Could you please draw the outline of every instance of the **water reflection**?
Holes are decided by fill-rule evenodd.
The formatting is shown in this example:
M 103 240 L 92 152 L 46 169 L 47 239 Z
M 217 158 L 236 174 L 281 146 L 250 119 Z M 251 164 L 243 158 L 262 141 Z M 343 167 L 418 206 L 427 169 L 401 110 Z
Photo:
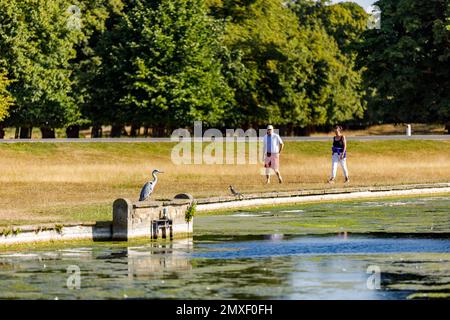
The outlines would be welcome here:
M 278 211 L 233 214 L 204 216 L 196 218 L 194 239 L 140 243 L 141 244 L 96 242 L 91 245 L 72 248 L 33 249 L 0 253 L 0 298 L 9 299 L 119 299 L 127 298 L 238 299 L 405 299 L 412 293 L 436 293 L 450 297 L 450 235 L 438 231 L 448 232 L 448 215 L 449 197 L 419 200 L 387 200 L 382 203 L 348 203 L 318 204 L 307 208 Z M 378 234 L 348 233 L 350 224 L 344 218 L 356 212 L 367 233 L 367 225 Z M 80 290 L 70 290 L 67 285 L 69 266 L 78 266 L 81 277 Z M 368 287 L 368 269 L 380 270 L 381 287 L 374 291 Z M 388 227 L 396 224 L 414 231 L 411 235 L 388 232 Z M 321 236 L 299 236 L 298 233 L 307 234 L 309 230 L 318 231 L 318 225 L 327 233 Z M 330 210 L 340 211 L 343 222 L 330 215 Z M 435 234 L 424 234 L 430 230 L 429 225 L 433 226 Z M 383 206 L 386 202 L 393 206 Z
M 450 253 L 450 239 L 408 238 L 381 238 L 358 235 L 360 236 L 355 235 L 350 238 L 345 232 L 337 237 L 324 236 L 320 237 L 309 237 L 305 236 L 289 237 L 282 237 L 275 235 L 264 237 L 265 240 L 239 241 L 230 241 L 211 243 L 198 244 L 198 248 L 204 250 L 197 250 L 191 255 L 198 257 L 218 259 L 259 258 L 277 256 L 306 255 L 342 255 L 363 254 L 410 253 L 432 252 L 441 253 Z
M 369 300 L 382 298 L 383 292 L 379 290 L 370 290 L 367 286 L 367 282 L 368 276 L 366 272 L 367 266 L 367 262 L 351 260 L 338 256 L 320 258 L 315 261 L 301 258 L 297 259 L 295 267 L 298 271 L 294 272 L 290 275 L 290 281 L 295 290 L 287 299 L 323 299 L 327 300 L 344 299 L 350 299 Z M 358 292 L 357 296 L 353 292 Z
M 284 238 L 284 234 L 271 234 L 267 235 L 264 235 L 264 239 L 266 240 L 277 241 L 282 240 Z
M 169 273 L 185 273 L 192 269 L 190 262 L 187 255 L 192 249 L 192 239 L 183 239 L 185 240 L 162 243 L 155 243 L 148 247 L 128 247 L 126 251 L 128 264 L 128 277 L 131 279 L 135 278 L 142 279 L 158 279 Z
M 348 232 L 346 231 L 342 231 L 344 232 L 338 232 L 337 237 L 339 238 L 343 238 L 341 239 L 347 240 L 348 238 Z
M 215 241 L 186 239 L 172 242 L 152 242 L 143 245 L 123 246 L 94 245 L 90 247 L 64 249 L 47 252 L 11 253 L 0 254 L 0 279 L 2 286 L 0 298 L 59 299 L 175 298 L 274 299 L 404 299 L 412 292 L 444 283 L 450 278 L 450 270 L 441 267 L 450 263 L 450 239 L 406 239 L 370 238 L 353 236 L 346 239 L 344 234 L 332 237 L 294 237 L 276 233 L 253 240 L 238 241 L 228 240 Z M 370 290 L 367 286 L 367 268 L 372 265 L 379 266 L 385 276 L 380 290 Z M 81 290 L 70 290 L 67 286 L 67 267 L 77 265 L 81 272 Z M 416 280 L 411 288 L 410 277 Z M 409 274 L 409 278 L 402 278 L 401 274 Z M 407 289 L 391 290 L 398 287 Z

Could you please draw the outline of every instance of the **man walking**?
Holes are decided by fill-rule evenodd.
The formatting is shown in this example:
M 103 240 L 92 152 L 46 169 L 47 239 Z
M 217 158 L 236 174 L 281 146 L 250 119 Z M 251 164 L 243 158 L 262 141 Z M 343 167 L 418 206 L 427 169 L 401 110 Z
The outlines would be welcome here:
M 263 137 L 264 146 L 263 150 L 264 154 L 264 165 L 266 173 L 266 184 L 270 183 L 270 169 L 274 170 L 277 176 L 280 184 L 283 181 L 279 170 L 279 156 L 282 151 L 284 147 L 284 143 L 279 135 L 273 132 L 273 126 L 269 125 L 267 128 L 267 134 Z

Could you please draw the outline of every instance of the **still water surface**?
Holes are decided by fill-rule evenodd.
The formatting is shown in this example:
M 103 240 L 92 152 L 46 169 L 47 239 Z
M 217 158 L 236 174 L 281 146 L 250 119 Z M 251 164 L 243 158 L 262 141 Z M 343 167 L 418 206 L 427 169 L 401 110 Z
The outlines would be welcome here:
M 295 228 L 302 230 L 296 223 L 306 220 L 300 216 L 316 210 L 313 216 L 326 213 L 327 204 L 235 213 L 195 218 L 195 238 L 163 242 L 115 243 L 97 243 L 87 246 L 0 252 L 0 298 L 63 299 L 101 299 L 148 298 L 217 299 L 404 299 L 413 294 L 427 293 L 450 294 L 450 238 L 447 233 L 410 235 L 406 234 L 379 234 L 338 232 L 333 234 L 307 235 L 295 234 Z M 337 206 L 344 211 L 366 213 L 368 208 L 379 210 L 402 206 L 407 214 L 425 200 L 417 200 L 399 202 L 391 199 L 390 204 L 377 207 L 379 203 L 362 202 Z M 450 201 L 447 197 L 434 199 L 426 201 L 426 208 L 435 216 L 425 222 L 439 227 L 443 212 Z M 247 225 L 247 233 L 240 232 L 236 226 L 237 221 L 241 227 Z M 79 283 L 76 276 L 78 269 L 80 273 Z M 267 233 L 272 228 L 279 231 Z M 272 221 L 276 227 L 271 227 Z

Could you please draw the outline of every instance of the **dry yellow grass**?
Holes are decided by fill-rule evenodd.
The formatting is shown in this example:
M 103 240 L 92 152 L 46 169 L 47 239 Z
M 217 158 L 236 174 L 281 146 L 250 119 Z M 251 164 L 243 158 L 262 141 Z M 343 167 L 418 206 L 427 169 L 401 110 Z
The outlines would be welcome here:
M 264 177 L 260 175 L 261 165 L 174 165 L 169 158 L 173 143 L 130 143 L 62 144 L 52 143 L 0 145 L 0 182 L 3 186 L 0 190 L 0 224 L 11 224 L 49 221 L 90 220 L 109 216 L 111 203 L 118 197 L 137 198 L 141 187 L 150 177 L 151 169 L 156 168 L 165 170 L 155 191 L 155 197 L 171 197 L 177 193 L 187 192 L 199 197 L 228 194 L 228 185 L 232 184 L 241 192 L 329 188 L 343 185 L 342 172 L 338 171 L 338 183 L 334 186 L 326 184 L 330 171 L 330 144 L 322 142 L 288 142 L 281 160 L 281 170 L 285 181 L 281 186 L 273 180 L 270 186 L 264 185 Z M 351 176 L 351 186 L 444 182 L 450 181 L 450 141 L 370 141 L 349 143 L 349 153 L 348 164 Z

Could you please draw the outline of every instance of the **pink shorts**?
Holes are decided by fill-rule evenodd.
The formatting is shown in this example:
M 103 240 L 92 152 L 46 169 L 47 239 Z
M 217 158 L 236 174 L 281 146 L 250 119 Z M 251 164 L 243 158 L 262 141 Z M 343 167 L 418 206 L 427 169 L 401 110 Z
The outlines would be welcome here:
M 274 170 L 278 170 L 279 168 L 279 156 L 278 152 L 277 154 L 272 153 L 270 157 L 266 155 L 265 158 L 265 162 L 264 167 L 267 168 L 271 168 Z

